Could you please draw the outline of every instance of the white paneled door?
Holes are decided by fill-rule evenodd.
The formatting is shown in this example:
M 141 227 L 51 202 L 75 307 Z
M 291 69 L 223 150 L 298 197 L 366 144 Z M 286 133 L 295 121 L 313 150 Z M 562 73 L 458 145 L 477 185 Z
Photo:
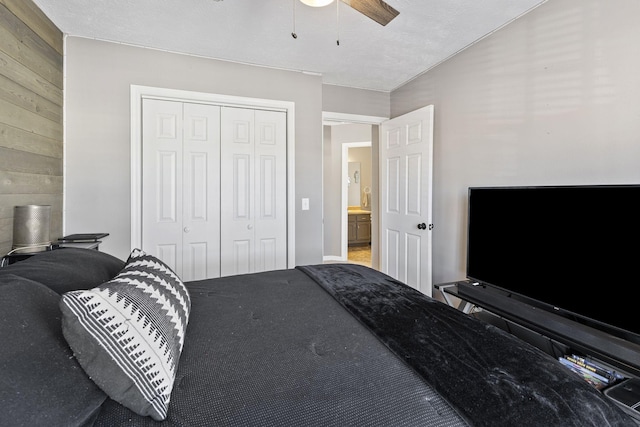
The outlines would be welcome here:
M 142 146 L 142 249 L 164 260 L 184 281 L 278 269 L 287 268 L 287 163 L 286 112 L 272 111 L 155 99 L 143 99 Z
M 381 128 L 380 157 L 381 175 L 380 245 L 381 255 L 381 271 L 409 285 L 430 296 L 432 295 L 432 255 L 431 251 L 432 233 L 432 196 L 433 106 L 427 106 L 382 123 Z
M 144 99 L 143 104 L 143 130 L 142 249 L 162 259 L 185 281 L 220 276 L 220 106 L 186 103 L 175 101 Z
M 223 179 L 221 190 L 221 274 L 223 276 L 287 268 L 286 217 L 286 114 L 282 112 L 223 107 L 221 114 L 222 122 L 221 171 Z

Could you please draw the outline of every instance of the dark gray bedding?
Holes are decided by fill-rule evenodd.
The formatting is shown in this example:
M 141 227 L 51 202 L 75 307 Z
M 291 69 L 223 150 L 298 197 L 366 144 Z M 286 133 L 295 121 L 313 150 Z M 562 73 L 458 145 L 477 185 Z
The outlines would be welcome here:
M 118 274 L 123 262 L 99 251 L 63 249 L 43 254 L 0 269 L 0 324 L 3 336 L 13 338 L 0 350 L 0 425 L 21 426 L 314 426 L 598 426 L 638 426 L 597 390 L 540 351 L 493 327 L 472 318 L 366 267 L 343 264 L 311 266 L 186 283 L 191 299 L 191 312 L 169 405 L 168 418 L 161 422 L 138 415 L 107 397 L 86 375 L 69 349 L 61 330 L 60 294 L 72 289 L 90 289 Z
M 95 426 L 302 426 L 452 426 L 468 425 L 416 373 L 400 360 L 326 292 L 300 270 L 285 270 L 186 283 L 192 298 L 191 315 L 166 422 L 158 423 L 147 417 L 140 417 L 109 399 L 103 406 Z
M 434 389 L 475 426 L 573 426 L 577 427 L 635 425 L 632 420 L 600 392 L 542 351 L 495 327 L 468 316 L 417 291 L 406 285 L 376 271 L 357 265 L 334 265 L 299 266 L 376 335 L 392 351 L 420 374 Z

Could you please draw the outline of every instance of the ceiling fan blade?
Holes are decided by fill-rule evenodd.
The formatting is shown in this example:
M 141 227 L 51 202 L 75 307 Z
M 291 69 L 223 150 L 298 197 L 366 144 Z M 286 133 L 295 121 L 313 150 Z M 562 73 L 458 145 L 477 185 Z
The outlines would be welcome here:
M 382 25 L 385 26 L 399 14 L 399 12 L 382 0 L 341 0 L 346 4 Z

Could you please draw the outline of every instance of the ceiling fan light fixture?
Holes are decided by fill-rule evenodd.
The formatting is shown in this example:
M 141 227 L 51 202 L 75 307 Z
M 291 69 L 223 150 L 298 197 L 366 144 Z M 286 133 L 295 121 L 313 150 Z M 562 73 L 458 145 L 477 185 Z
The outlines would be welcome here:
M 323 7 L 328 5 L 332 3 L 334 0 L 299 0 L 303 3 L 309 6 L 314 7 Z

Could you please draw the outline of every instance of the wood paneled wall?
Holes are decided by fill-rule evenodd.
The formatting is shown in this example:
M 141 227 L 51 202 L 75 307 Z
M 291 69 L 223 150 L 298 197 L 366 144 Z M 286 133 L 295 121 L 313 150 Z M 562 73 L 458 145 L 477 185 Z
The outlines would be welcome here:
M 0 0 L 0 257 L 11 250 L 13 238 L 13 216 L 14 206 L 31 204 L 51 205 L 51 217 L 50 234 L 53 241 L 62 235 L 63 183 L 63 34 L 31 0 Z

